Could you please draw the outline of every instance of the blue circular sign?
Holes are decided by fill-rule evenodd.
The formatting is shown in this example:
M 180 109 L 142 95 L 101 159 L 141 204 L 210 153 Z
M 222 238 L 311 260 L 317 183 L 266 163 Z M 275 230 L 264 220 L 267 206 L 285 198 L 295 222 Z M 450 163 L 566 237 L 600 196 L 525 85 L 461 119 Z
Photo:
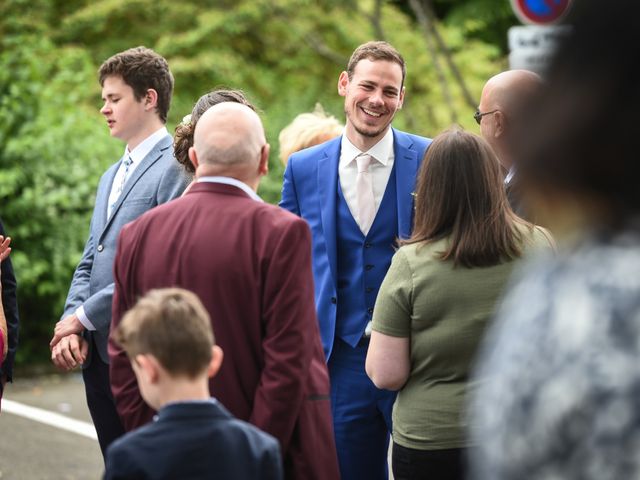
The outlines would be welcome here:
M 540 25 L 556 23 L 567 13 L 573 0 L 511 0 L 512 7 L 517 16 L 523 23 L 536 24 Z

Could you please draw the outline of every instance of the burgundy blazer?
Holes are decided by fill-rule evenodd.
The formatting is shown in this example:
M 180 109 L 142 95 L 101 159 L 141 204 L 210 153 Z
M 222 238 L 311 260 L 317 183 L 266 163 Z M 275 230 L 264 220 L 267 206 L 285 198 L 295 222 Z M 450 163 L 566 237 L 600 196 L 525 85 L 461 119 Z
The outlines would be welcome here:
M 275 206 L 255 201 L 235 186 L 203 182 L 195 184 L 185 196 L 153 209 L 123 228 L 119 237 L 114 269 L 115 286 L 111 332 L 117 326 L 126 310 L 149 289 L 177 286 L 196 292 L 209 312 L 216 341 L 225 352 L 221 371 L 210 381 L 210 392 L 238 418 L 249 422 L 280 440 L 287 479 L 339 479 L 329 397 L 329 380 L 315 313 L 310 231 L 306 223 L 298 217 Z M 111 385 L 117 408 L 127 431 L 149 422 L 155 413 L 141 398 L 133 371 L 125 352 L 110 338 L 109 347 Z

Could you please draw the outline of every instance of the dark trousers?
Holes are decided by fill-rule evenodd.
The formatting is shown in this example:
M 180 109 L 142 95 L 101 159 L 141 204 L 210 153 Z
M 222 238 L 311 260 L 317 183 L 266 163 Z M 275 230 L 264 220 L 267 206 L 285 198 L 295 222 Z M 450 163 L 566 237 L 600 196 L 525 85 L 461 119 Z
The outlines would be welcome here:
M 110 386 L 109 373 L 109 366 L 101 360 L 96 350 L 95 344 L 91 345 L 90 361 L 88 366 L 82 370 L 85 387 L 87 402 L 94 425 L 95 426 L 101 450 L 104 458 L 107 447 L 115 440 L 124 434 L 125 432 L 117 412 Z
M 466 473 L 466 460 L 465 449 L 421 450 L 403 447 L 394 442 L 392 449 L 392 468 L 394 480 L 464 480 Z

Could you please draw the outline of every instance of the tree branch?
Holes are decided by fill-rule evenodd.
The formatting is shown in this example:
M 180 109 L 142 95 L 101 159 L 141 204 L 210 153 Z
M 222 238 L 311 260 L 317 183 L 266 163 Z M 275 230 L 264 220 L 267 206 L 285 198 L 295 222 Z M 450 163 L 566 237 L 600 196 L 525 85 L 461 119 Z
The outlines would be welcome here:
M 414 12 L 423 32 L 426 42 L 428 50 L 432 57 L 437 76 L 443 93 L 444 100 L 450 111 L 451 123 L 457 123 L 457 115 L 451 94 L 444 71 L 440 63 L 438 56 L 438 52 L 433 40 L 431 30 L 429 27 L 429 19 L 421 3 L 417 0 L 409 0 L 409 5 Z
M 436 24 L 433 22 L 428 22 L 428 26 L 441 52 L 444 56 L 448 66 L 461 90 L 466 103 L 472 108 L 477 108 L 476 102 L 470 93 L 462 76 L 453 58 L 453 56 L 450 50 L 445 43 L 437 28 Z M 435 17 L 434 11 L 432 5 L 431 0 L 423 0 L 423 4 L 427 17 L 434 19 Z

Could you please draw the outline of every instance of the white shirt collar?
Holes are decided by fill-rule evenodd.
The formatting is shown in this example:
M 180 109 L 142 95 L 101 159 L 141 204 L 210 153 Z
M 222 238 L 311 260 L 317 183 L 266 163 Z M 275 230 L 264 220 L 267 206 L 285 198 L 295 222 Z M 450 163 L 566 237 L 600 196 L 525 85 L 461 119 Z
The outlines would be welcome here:
M 345 159 L 347 163 L 349 163 L 362 153 L 366 153 L 370 155 L 383 165 L 387 165 L 389 159 L 394 159 L 393 138 L 393 132 L 391 128 L 389 128 L 383 138 L 366 152 L 361 151 L 350 142 L 346 135 L 342 135 L 341 146 L 341 157 Z
M 206 176 L 198 178 L 197 182 L 219 183 L 234 186 L 242 190 L 251 198 L 256 201 L 264 202 L 257 194 L 257 193 L 246 184 L 239 180 L 231 177 L 217 176 Z
M 142 161 L 159 141 L 168 135 L 167 127 L 163 126 L 140 143 L 131 151 L 129 151 L 128 144 L 125 148 L 125 156 L 130 156 L 134 164 L 137 164 Z

